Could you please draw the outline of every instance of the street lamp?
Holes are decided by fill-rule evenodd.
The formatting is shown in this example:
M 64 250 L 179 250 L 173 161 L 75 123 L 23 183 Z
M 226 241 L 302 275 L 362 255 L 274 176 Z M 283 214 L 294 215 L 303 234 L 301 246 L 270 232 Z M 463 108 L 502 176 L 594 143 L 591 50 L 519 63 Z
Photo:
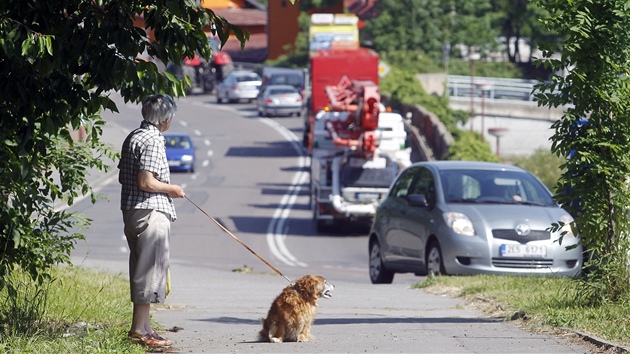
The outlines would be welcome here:
M 472 133 L 473 129 L 474 107 L 474 94 L 475 90 L 474 79 L 474 62 L 480 59 L 480 54 L 476 52 L 470 52 L 468 57 L 470 65 L 470 84 L 471 88 L 470 101 L 470 130 Z
M 495 128 L 490 128 L 488 129 L 488 133 L 496 138 L 496 155 L 500 157 L 500 138 L 506 135 L 508 131 L 508 128 L 500 127 L 493 127 Z
M 486 92 L 488 92 L 493 89 L 492 88 L 492 83 L 485 82 L 475 85 L 480 89 L 482 97 L 481 108 L 481 138 L 482 142 L 485 141 L 485 100 Z

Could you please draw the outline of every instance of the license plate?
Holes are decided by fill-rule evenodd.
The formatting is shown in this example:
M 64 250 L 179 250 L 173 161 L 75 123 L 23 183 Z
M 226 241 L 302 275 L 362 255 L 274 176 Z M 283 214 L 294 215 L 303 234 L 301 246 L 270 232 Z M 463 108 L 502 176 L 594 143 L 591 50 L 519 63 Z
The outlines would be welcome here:
M 506 257 L 546 257 L 546 246 L 538 245 L 507 244 L 502 244 L 500 247 L 500 255 Z
M 175 160 L 171 160 L 169 161 L 168 162 L 169 166 L 179 166 L 181 165 L 181 161 Z
M 380 195 L 381 194 L 375 193 L 357 193 L 357 196 L 356 196 L 358 200 L 375 200 L 379 199 Z

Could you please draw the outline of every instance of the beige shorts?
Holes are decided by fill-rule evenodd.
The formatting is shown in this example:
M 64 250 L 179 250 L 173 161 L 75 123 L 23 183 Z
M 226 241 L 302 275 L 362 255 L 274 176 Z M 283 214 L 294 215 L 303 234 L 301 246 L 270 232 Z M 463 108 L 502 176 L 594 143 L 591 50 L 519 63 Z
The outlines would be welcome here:
M 133 210 L 123 211 L 124 231 L 130 251 L 129 262 L 129 269 L 131 301 L 135 304 L 163 303 L 166 296 L 167 275 L 169 264 L 170 217 L 166 214 L 155 210 L 135 209 Z

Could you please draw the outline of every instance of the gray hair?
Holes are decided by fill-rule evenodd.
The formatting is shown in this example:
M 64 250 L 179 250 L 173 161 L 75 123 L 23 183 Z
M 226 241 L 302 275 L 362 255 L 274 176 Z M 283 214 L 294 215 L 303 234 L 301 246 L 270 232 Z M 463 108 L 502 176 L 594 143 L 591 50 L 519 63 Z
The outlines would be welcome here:
M 178 107 L 172 97 L 166 94 L 157 94 L 155 95 L 151 95 L 144 98 L 142 104 L 142 115 L 144 120 L 152 124 L 157 125 L 165 123 L 167 119 L 172 119 Z

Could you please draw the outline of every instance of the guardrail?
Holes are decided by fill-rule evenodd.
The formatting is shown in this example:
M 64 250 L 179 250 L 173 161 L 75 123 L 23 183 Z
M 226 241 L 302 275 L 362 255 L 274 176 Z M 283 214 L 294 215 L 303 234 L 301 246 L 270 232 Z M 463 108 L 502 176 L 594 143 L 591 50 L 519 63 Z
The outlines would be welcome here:
M 482 93 L 488 99 L 505 99 L 529 101 L 533 100 L 532 92 L 535 85 L 540 82 L 536 80 L 514 79 L 508 79 L 488 77 L 477 77 L 454 75 L 449 75 L 447 81 L 447 89 L 450 97 L 469 97 L 472 95 L 476 97 L 481 97 Z

